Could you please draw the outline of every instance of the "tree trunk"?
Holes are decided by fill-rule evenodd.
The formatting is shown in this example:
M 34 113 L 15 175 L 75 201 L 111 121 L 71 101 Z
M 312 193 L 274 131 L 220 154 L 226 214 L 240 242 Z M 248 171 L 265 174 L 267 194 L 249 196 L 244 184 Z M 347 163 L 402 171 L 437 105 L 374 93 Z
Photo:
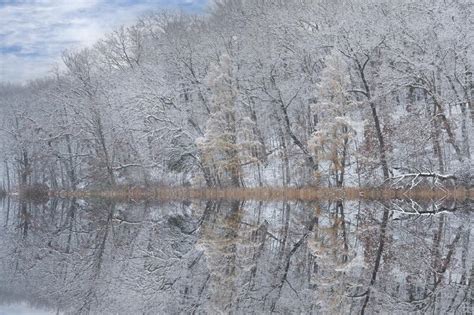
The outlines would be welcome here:
M 5 166 L 7 186 L 6 185 L 7 192 L 10 192 L 11 190 L 10 176 L 9 165 L 7 160 L 4 161 L 5 165 Z
M 435 118 L 439 119 L 442 125 L 444 130 L 446 131 L 448 138 L 447 142 L 451 144 L 451 145 L 454 149 L 455 150 L 457 159 L 462 162 L 463 160 L 461 152 L 461 150 L 459 147 L 455 138 L 454 132 L 453 132 L 450 124 L 445 114 L 444 115 L 444 110 L 441 104 L 436 98 L 433 94 L 432 99 L 434 103 L 435 107 L 435 112 L 434 110 Z
M 389 210 L 385 208 L 383 215 L 382 223 L 381 224 L 377 252 L 376 250 L 375 257 L 374 268 L 373 268 L 369 286 L 366 293 L 365 297 L 360 314 L 362 315 L 366 313 L 365 312 L 367 306 L 370 299 L 372 287 L 375 284 L 382 259 L 383 254 L 385 245 L 385 237 L 389 216 Z
M 466 91 L 466 88 L 464 93 L 465 97 L 464 101 L 457 90 L 451 77 L 450 76 L 446 76 L 453 92 L 454 92 L 457 102 L 460 107 L 461 113 L 462 113 L 461 122 L 462 147 L 462 154 L 470 160 L 471 154 L 470 156 L 469 134 L 467 128 L 467 107 L 470 102 L 469 95 Z
M 376 134 L 379 145 L 380 162 L 381 164 L 384 177 L 384 179 L 388 179 L 390 176 L 387 160 L 386 155 L 386 150 L 385 143 L 380 123 L 379 118 L 375 104 L 371 101 L 370 100 L 370 105 L 371 109 L 372 117 L 374 121 L 376 132 Z
M 20 189 L 26 188 L 28 185 L 28 178 L 31 172 L 31 168 L 28 154 L 26 150 L 22 150 L 22 154 L 20 164 L 21 164 L 20 175 Z
M 339 188 L 343 187 L 344 181 L 346 162 L 347 156 L 347 152 L 349 141 L 347 137 L 348 130 L 347 126 L 344 126 L 343 129 L 344 140 L 343 143 L 343 150 L 340 165 L 339 175 L 337 177 L 337 182 L 336 184 L 338 188 Z
M 278 132 L 279 130 L 280 141 L 280 145 L 283 152 L 282 153 L 282 183 L 284 187 L 286 187 L 290 184 L 291 180 L 291 174 L 290 174 L 288 146 L 287 145 L 284 132 L 281 127 L 281 125 L 279 125 Z
M 471 123 L 474 124 L 474 87 L 473 76 L 472 71 L 468 68 L 466 66 L 466 95 L 469 96 L 468 106 L 470 111 Z
M 68 154 L 67 163 L 67 171 L 69 178 L 70 183 L 70 187 L 72 191 L 75 191 L 77 187 L 77 180 L 75 172 L 75 168 L 72 149 L 71 141 L 70 136 L 68 133 L 66 136 L 66 145 Z
M 286 108 L 283 102 L 279 102 L 281 111 L 282 111 L 284 124 L 286 130 L 288 134 L 293 141 L 293 142 L 303 153 L 306 157 L 309 165 L 312 170 L 317 171 L 318 169 L 318 165 L 314 158 L 313 157 L 309 152 L 307 148 L 298 138 L 294 133 L 291 128 L 291 126 L 288 113 Z
M 390 175 L 386 154 L 386 148 L 383 134 L 376 106 L 372 98 L 371 91 L 365 76 L 365 63 L 363 67 L 357 60 L 357 65 L 360 76 L 364 86 L 365 94 L 369 103 L 371 110 L 372 118 L 374 122 L 379 147 L 380 163 L 382 168 L 384 179 L 389 179 Z
M 109 183 L 111 186 L 115 186 L 115 177 L 113 168 L 111 163 L 110 158 L 109 152 L 107 148 L 105 137 L 103 130 L 102 121 L 100 116 L 101 115 L 97 113 L 97 127 L 96 125 L 97 130 L 97 134 L 100 146 L 102 151 L 104 155 L 105 163 L 106 168 L 109 179 Z

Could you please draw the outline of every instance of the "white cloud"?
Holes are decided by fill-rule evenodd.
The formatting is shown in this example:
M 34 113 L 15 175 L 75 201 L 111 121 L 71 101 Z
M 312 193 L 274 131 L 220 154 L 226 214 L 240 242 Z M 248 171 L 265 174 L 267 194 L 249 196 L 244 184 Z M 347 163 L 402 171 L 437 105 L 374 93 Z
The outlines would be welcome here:
M 20 83 L 39 78 L 49 75 L 55 66 L 58 66 L 59 58 L 50 57 L 46 58 L 27 58 L 18 56 L 14 54 L 5 54 L 1 56 L 0 63 L 0 81 L 8 81 Z
M 37 0 L 14 0 L 7 3 L 0 1 L 0 81 L 22 82 L 46 75 L 53 64 L 60 61 L 61 52 L 66 49 L 88 46 L 92 45 L 106 33 L 123 24 L 130 24 L 140 15 L 149 10 L 164 7 L 191 7 L 202 4 L 204 0 L 195 1 L 185 0 Z
M 19 304 L 0 305 L 0 315 L 14 314 L 19 315 L 45 315 L 56 314 L 56 312 L 52 311 L 37 309 L 39 308 L 34 308 L 25 303 L 17 303 Z

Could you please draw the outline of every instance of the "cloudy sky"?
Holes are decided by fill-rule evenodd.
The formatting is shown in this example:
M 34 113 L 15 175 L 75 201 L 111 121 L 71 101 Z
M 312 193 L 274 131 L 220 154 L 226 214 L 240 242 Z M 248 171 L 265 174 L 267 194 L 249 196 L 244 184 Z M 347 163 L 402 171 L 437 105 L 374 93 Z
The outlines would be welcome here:
M 53 66 L 60 61 L 61 51 L 68 49 L 91 45 L 105 33 L 120 25 L 132 23 L 137 17 L 150 10 L 171 9 L 199 12 L 205 7 L 206 0 L 0 0 L 0 81 L 8 81 L 18 83 L 23 83 L 30 79 L 38 78 L 48 73 Z

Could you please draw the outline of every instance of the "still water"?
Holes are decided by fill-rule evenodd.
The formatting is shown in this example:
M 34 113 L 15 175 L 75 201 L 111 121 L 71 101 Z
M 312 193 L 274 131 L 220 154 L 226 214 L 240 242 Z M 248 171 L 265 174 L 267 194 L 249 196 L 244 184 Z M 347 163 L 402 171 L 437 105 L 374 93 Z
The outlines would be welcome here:
M 38 204 L 7 200 L 0 201 L 0 314 L 170 314 L 187 313 L 210 314 L 223 313 L 246 314 L 280 313 L 287 314 L 410 313 L 472 313 L 474 300 L 474 235 L 472 203 L 447 201 L 423 202 L 394 200 L 383 202 L 354 201 L 274 202 L 237 201 L 140 202 L 125 204 L 102 201 L 54 200 Z

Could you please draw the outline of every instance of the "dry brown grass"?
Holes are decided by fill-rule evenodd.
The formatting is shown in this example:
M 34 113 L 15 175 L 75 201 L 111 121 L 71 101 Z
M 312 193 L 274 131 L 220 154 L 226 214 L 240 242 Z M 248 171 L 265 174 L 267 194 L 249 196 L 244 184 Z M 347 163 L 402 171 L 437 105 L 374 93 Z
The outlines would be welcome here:
M 445 191 L 441 190 L 418 189 L 410 190 L 375 188 L 345 188 L 341 189 L 329 188 L 228 188 L 219 189 L 170 187 L 146 188 L 121 188 L 112 190 L 90 191 L 82 191 L 55 193 L 55 195 L 63 197 L 92 198 L 99 198 L 119 200 L 148 200 L 152 199 L 168 201 L 179 200 L 242 200 L 268 201 L 289 200 L 301 200 L 305 201 L 318 200 L 331 200 L 340 199 L 351 200 L 364 199 L 369 200 L 410 199 L 425 200 L 445 198 L 460 200 L 474 199 L 474 189 L 458 188 Z

